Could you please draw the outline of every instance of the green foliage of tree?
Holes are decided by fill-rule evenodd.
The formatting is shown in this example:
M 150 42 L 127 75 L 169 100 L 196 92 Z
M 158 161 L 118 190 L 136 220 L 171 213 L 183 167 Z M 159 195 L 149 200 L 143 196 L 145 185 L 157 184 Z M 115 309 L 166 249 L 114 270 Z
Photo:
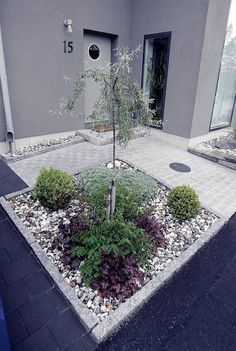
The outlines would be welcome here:
M 133 60 L 137 55 L 141 48 L 140 46 L 132 51 L 119 48 L 115 49 L 115 62 L 102 67 L 90 68 L 79 74 L 79 77 L 74 81 L 70 81 L 74 84 L 72 93 L 67 102 L 62 106 L 65 112 L 70 112 L 75 111 L 76 103 L 86 88 L 86 81 L 92 79 L 96 83 L 100 85 L 101 89 L 100 97 L 95 103 L 92 114 L 88 118 L 97 126 L 101 126 L 107 123 L 108 118 L 112 126 L 113 134 L 113 166 L 115 169 L 116 140 L 120 146 L 127 146 L 128 142 L 133 137 L 133 128 L 134 124 L 133 113 L 135 114 L 136 121 L 140 124 L 149 125 L 152 112 L 148 107 L 148 103 L 137 81 L 133 80 L 131 64 Z

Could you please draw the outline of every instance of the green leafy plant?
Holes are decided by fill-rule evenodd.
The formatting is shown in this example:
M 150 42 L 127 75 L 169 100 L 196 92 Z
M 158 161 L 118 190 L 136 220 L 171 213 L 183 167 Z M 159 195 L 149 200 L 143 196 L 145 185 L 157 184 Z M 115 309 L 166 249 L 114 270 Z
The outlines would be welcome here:
M 42 205 L 49 208 L 53 210 L 57 210 L 61 208 L 65 208 L 73 197 L 74 195 L 74 189 L 73 178 L 68 174 L 60 170 L 52 168 L 47 169 L 43 168 L 40 172 L 36 182 L 34 193 L 35 197 L 39 200 Z
M 90 223 L 90 228 L 82 233 L 75 237 L 75 245 L 72 250 L 72 254 L 84 260 L 84 262 L 80 269 L 82 273 L 84 273 L 87 284 L 89 284 L 93 278 L 99 278 L 100 270 L 101 258 L 103 254 L 113 254 L 124 259 L 129 255 L 135 255 L 138 264 L 143 267 L 147 265 L 149 257 L 151 257 L 153 250 L 152 244 L 143 230 L 137 228 L 132 222 L 123 220 L 123 218 L 113 218 L 111 219 L 106 219 L 100 224 Z
M 67 101 L 64 98 L 60 104 L 59 115 L 63 115 L 65 112 L 71 115 L 75 113 L 76 104 L 85 90 L 87 81 L 93 80 L 95 84 L 100 86 L 100 95 L 98 99 L 94 104 L 92 113 L 87 117 L 92 123 L 92 129 L 100 129 L 109 123 L 112 128 L 112 138 L 113 148 L 112 154 L 113 168 L 115 168 L 116 150 L 116 143 L 125 147 L 134 134 L 134 127 L 138 125 L 150 125 L 151 116 L 153 116 L 153 111 L 149 109 L 147 100 L 140 87 L 139 83 L 133 79 L 131 64 L 141 49 L 141 46 L 131 51 L 119 48 L 115 49 L 115 62 L 102 67 L 91 68 L 79 74 L 77 80 L 67 79 L 73 86 L 72 94 Z M 115 189 L 115 184 L 113 179 L 111 188 L 109 201 L 107 205 L 107 217 L 111 218 L 114 212 L 116 202 Z
M 100 217 L 102 220 L 106 215 L 106 203 L 108 188 L 112 179 L 115 179 L 117 188 L 116 191 L 116 203 L 115 214 L 118 214 L 128 218 L 139 215 L 147 211 L 148 207 L 148 202 L 156 195 L 158 188 L 155 180 L 141 172 L 136 171 L 111 169 L 104 167 L 98 167 L 82 173 L 76 178 L 76 186 L 84 191 L 87 203 Z
M 198 197 L 194 189 L 191 187 L 187 185 L 180 185 L 182 186 L 177 186 L 170 191 L 168 197 L 167 202 L 171 212 L 174 217 L 181 220 L 185 220 L 193 218 L 196 216 L 200 208 L 200 202 Z

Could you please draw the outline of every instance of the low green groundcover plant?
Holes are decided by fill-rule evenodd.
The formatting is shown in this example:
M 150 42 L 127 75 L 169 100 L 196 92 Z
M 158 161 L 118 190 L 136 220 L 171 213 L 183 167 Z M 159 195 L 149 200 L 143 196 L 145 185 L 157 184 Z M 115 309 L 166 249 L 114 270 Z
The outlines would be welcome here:
M 126 170 L 113 170 L 106 167 L 98 167 L 82 173 L 76 178 L 76 184 L 78 188 L 84 190 L 86 201 L 93 210 L 95 210 L 99 217 L 103 220 L 106 216 L 106 201 L 109 187 L 111 183 L 112 179 L 114 179 L 117 187 L 116 198 L 116 206 L 115 213 L 123 216 L 128 219 L 134 216 L 140 215 L 147 210 L 147 203 L 156 195 L 158 188 L 155 180 L 141 172 Z
M 60 170 L 52 168 L 47 169 L 43 168 L 40 173 L 37 179 L 35 188 L 34 193 L 35 197 L 39 200 L 42 205 L 49 208 L 53 210 L 57 210 L 63 208 L 65 208 L 73 197 L 75 192 L 73 181 L 73 178 L 68 174 Z
M 183 220 L 187 220 L 195 217 L 197 214 L 200 208 L 200 202 L 198 197 L 194 189 L 191 187 L 187 185 L 180 185 L 182 186 L 177 186 L 170 191 L 168 196 L 167 203 L 173 216 L 178 219 Z
M 99 277 L 101 272 L 100 269 L 102 255 L 107 254 L 112 254 L 124 260 L 130 255 L 134 256 L 138 265 L 144 268 L 148 263 L 148 259 L 153 255 L 153 247 L 151 242 L 146 234 L 143 230 L 136 227 L 134 223 L 123 219 L 122 217 L 114 217 L 111 219 L 107 219 L 102 222 L 103 223 L 97 224 L 91 221 L 89 229 L 80 233 L 74 238 L 75 244 L 72 250 L 72 255 L 82 258 L 84 262 L 80 269 L 83 274 L 84 272 L 85 279 L 87 284 L 91 283 L 92 280 Z

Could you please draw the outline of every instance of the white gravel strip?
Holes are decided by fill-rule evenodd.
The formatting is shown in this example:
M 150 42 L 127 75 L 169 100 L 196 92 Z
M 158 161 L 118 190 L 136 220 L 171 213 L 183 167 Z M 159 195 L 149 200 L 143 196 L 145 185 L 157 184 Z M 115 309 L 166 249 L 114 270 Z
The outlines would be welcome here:
M 236 140 L 234 137 L 233 133 L 229 133 L 227 134 L 207 141 L 201 142 L 203 143 L 198 144 L 197 148 L 204 149 L 208 151 L 216 151 L 223 155 L 227 155 L 236 156 Z
M 39 143 L 24 147 L 16 149 L 13 155 L 11 155 L 8 151 L 5 155 L 8 159 L 8 157 L 23 156 L 30 154 L 34 153 L 33 152 L 45 150 L 57 145 L 67 144 L 67 143 L 81 138 L 78 133 L 79 132 L 75 132 L 75 133 L 66 137 L 62 137 L 43 141 Z

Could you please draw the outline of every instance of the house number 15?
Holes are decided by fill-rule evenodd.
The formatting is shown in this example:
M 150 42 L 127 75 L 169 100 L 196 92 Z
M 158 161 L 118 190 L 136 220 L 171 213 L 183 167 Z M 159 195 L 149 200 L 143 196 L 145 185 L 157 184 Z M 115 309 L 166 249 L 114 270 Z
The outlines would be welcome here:
M 64 53 L 72 53 L 73 49 L 73 41 L 68 41 L 68 43 L 65 39 L 63 42 L 64 46 Z

